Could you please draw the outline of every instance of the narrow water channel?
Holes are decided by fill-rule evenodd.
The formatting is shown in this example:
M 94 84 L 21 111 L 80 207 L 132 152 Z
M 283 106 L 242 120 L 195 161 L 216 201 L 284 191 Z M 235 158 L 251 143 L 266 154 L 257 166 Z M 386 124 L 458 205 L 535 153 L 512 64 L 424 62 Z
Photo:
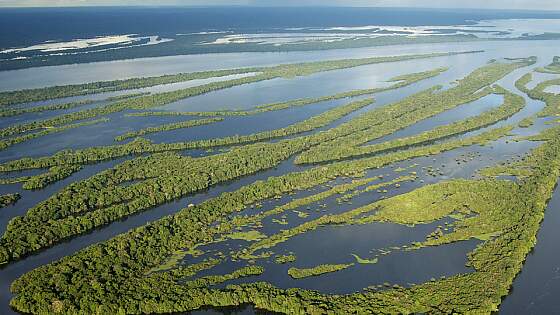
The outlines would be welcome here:
M 514 281 L 512 290 L 508 296 L 504 299 L 500 309 L 500 314 L 536 314 L 560 314 L 560 301 L 557 294 L 560 292 L 560 253 L 558 243 L 560 239 L 560 188 L 557 187 L 547 207 L 544 219 L 537 237 L 537 243 L 533 251 L 529 254 L 521 272 Z

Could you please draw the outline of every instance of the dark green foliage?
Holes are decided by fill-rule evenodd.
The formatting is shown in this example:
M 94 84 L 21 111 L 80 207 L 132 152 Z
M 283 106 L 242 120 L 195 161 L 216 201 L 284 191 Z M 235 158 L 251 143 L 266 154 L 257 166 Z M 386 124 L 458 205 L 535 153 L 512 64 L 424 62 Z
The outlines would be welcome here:
M 0 117 L 7 117 L 19 115 L 27 113 L 34 113 L 53 110 L 61 110 L 70 109 L 90 104 L 94 103 L 96 101 L 88 100 L 80 101 L 52 105 L 36 106 L 25 108 L 8 108 L 0 110 Z
M 23 188 L 31 190 L 34 189 L 40 189 L 45 187 L 50 184 L 60 180 L 68 177 L 74 173 L 82 169 L 82 167 L 78 165 L 67 165 L 65 166 L 57 166 L 51 167 L 47 173 L 35 176 L 29 177 L 23 185 Z
M 0 263 L 19 258 L 23 255 L 33 251 L 123 217 L 206 188 L 220 182 L 233 179 L 275 166 L 287 158 L 312 146 L 330 139 L 337 135 L 327 132 L 270 143 L 261 143 L 239 147 L 225 153 L 196 159 L 172 154 L 159 154 L 126 162 L 81 182 L 71 184 L 62 191 L 29 210 L 24 217 L 13 218 L 0 241 L 0 247 L 6 248 L 8 256 L 0 259 Z M 349 165 L 346 173 L 352 173 L 417 156 L 435 154 L 439 152 L 462 146 L 486 142 L 509 131 L 510 126 L 471 138 L 397 153 L 361 161 Z M 116 184 L 131 180 L 141 180 L 136 184 L 124 187 L 114 187 Z M 367 100 L 348 104 L 352 106 L 357 103 L 371 102 Z M 32 237 L 32 241 L 28 241 L 28 236 Z M 346 167 L 343 162 L 340 167 Z
M 15 204 L 20 198 L 20 195 L 18 194 L 7 194 L 5 195 L 0 195 L 0 208 Z
M 217 122 L 223 121 L 223 118 L 212 118 L 208 119 L 191 120 L 175 123 L 166 124 L 155 127 L 151 127 L 132 132 L 129 132 L 115 138 L 116 141 L 123 141 L 123 140 L 135 137 L 142 136 L 147 134 L 180 129 L 211 124 Z

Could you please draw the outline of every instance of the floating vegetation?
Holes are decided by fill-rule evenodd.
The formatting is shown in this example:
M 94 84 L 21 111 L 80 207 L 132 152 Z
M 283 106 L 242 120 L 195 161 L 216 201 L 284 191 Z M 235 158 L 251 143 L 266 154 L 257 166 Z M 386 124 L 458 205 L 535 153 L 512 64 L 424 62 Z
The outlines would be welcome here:
M 371 204 L 342 213 L 325 215 L 290 229 L 284 230 L 252 244 L 242 251 L 241 257 L 250 257 L 257 251 L 270 248 L 287 241 L 293 237 L 316 229 L 322 226 L 333 225 L 368 224 L 374 222 L 389 222 L 410 225 L 429 223 L 440 219 L 453 213 L 458 209 L 458 205 L 469 208 L 469 204 L 465 202 L 473 190 L 481 191 L 485 189 L 501 189 L 502 182 L 483 181 L 469 182 L 458 180 L 421 187 L 414 191 L 375 202 Z M 454 233 L 445 236 L 454 241 L 468 239 L 465 235 L 467 231 L 466 227 L 455 229 Z M 488 208 L 496 205 L 490 203 L 486 200 L 480 200 L 487 206 L 478 210 L 480 215 L 488 213 L 496 218 L 493 208 Z M 475 235 L 497 232 L 494 230 L 486 231 L 487 225 L 477 226 L 473 224 L 472 229 L 478 229 Z M 466 184 L 482 186 L 470 189 Z M 438 240 L 444 240 L 443 235 L 438 235 L 443 237 Z M 479 223 L 475 219 L 471 218 L 474 222 Z M 498 226 L 496 221 L 494 226 Z
M 355 261 L 359 264 L 377 264 L 378 262 L 378 258 L 368 259 L 361 258 L 361 257 L 355 254 L 350 254 L 357 260 Z
M 276 256 L 274 261 L 279 264 L 285 264 L 289 263 L 294 262 L 296 261 L 296 257 L 294 254 L 290 254 L 288 255 L 282 255 Z
M 341 197 L 337 198 L 337 202 L 347 202 L 353 198 L 361 194 L 370 192 L 378 190 L 380 188 L 390 186 L 395 184 L 396 185 L 401 182 L 409 181 L 413 181 L 417 178 L 414 174 L 409 176 L 402 176 L 390 181 L 371 185 L 363 189 L 354 191 L 346 194 Z
M 22 197 L 18 194 L 6 194 L 4 195 L 0 195 L 0 208 L 6 207 L 14 204 Z
M 282 219 L 272 219 L 272 222 L 280 225 L 287 225 L 290 223 L 284 218 L 280 218 Z
M 309 215 L 309 213 L 301 211 L 295 210 L 291 210 L 299 216 L 297 217 L 304 219 L 308 217 Z
M 226 235 L 226 238 L 237 240 L 242 240 L 249 241 L 249 242 L 261 240 L 261 239 L 266 238 L 266 235 L 265 235 L 260 232 L 255 230 L 250 230 L 252 231 L 242 232 L 236 232 Z
M 528 128 L 534 125 L 536 117 L 532 116 L 534 117 L 528 117 L 521 120 L 518 125 L 521 128 Z
M 170 257 L 166 261 L 166 262 L 158 266 L 151 269 L 148 274 L 156 272 L 167 271 L 177 267 L 177 265 L 188 253 L 184 250 L 177 250 L 172 253 Z M 220 262 L 218 259 L 212 262 L 216 263 L 215 264 L 208 262 L 203 263 L 205 264 L 197 265 L 196 270 L 204 270 L 212 267 Z M 205 268 L 202 268 L 203 265 Z M 195 265 L 190 265 L 193 266 Z

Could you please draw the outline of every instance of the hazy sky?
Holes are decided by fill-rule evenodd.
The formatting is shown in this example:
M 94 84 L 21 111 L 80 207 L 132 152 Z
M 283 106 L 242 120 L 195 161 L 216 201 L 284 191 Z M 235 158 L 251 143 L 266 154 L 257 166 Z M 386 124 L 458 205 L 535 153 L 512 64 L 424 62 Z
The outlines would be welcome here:
M 200 6 L 215 5 L 256 5 L 275 6 L 320 5 L 366 6 L 396 6 L 419 7 L 442 8 L 470 8 L 507 9 L 560 10 L 560 0 L 445 0 L 135 0 L 27 0 L 0 0 L 0 7 L 51 6 L 85 6 L 108 5 L 196 5 Z

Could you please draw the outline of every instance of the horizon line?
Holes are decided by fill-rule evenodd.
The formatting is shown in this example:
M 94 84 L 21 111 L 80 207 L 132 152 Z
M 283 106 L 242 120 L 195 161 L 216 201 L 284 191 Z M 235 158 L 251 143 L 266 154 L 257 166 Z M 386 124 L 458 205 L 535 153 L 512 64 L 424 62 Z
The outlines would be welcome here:
M 524 9 L 526 8 L 512 9 L 484 8 L 474 7 L 423 7 L 401 6 L 358 6 L 336 5 L 258 5 L 246 5 L 242 4 L 222 5 L 191 5 L 183 4 L 132 4 L 128 5 L 108 4 L 93 5 L 51 6 L 2 6 L 0 3 L 0 9 L 57 9 L 70 8 L 112 8 L 164 8 L 168 7 L 185 8 L 226 8 L 230 7 L 241 8 L 340 8 L 373 9 L 406 9 L 429 10 L 472 10 L 495 11 L 512 11 L 535 12 L 559 14 L 560 10 Z

